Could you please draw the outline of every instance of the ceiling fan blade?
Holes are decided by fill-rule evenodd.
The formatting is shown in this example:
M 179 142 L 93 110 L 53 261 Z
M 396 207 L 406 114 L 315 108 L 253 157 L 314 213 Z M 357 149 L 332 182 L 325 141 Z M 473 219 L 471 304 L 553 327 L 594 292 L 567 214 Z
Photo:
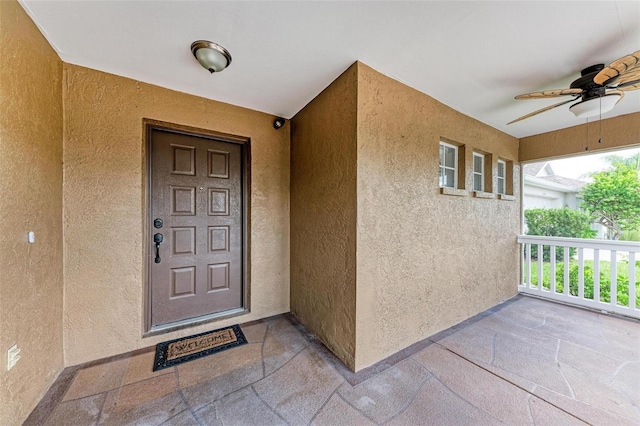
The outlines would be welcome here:
M 569 100 L 558 103 L 541 109 L 528 114 L 518 118 L 506 124 L 508 125 L 513 123 L 518 122 L 536 115 L 541 113 L 569 103 L 574 101 L 579 98 L 577 97 L 573 97 L 575 98 Z
M 625 95 L 623 91 L 615 90 L 609 90 L 611 91 L 607 91 L 605 95 L 619 95 L 620 97 L 616 103 L 616 106 Z
M 515 99 L 521 100 L 530 99 L 542 99 L 556 97 L 571 95 L 579 95 L 584 91 L 581 89 L 575 88 L 577 89 L 558 89 L 542 91 L 538 92 L 534 92 L 526 94 L 522 94 L 515 97 Z
M 637 68 L 640 67 L 640 51 L 637 51 L 632 54 L 620 58 L 613 62 L 608 66 L 602 69 L 594 78 L 594 83 L 601 85 L 606 85 L 617 82 L 623 76 Z
M 612 85 L 611 88 L 619 88 L 624 87 L 628 85 L 632 85 L 640 81 L 640 65 L 639 67 L 619 76 L 613 83 L 613 87 Z
M 625 91 L 640 90 L 640 80 L 636 80 L 625 84 L 625 85 L 621 87 L 617 87 L 616 89 L 621 91 Z

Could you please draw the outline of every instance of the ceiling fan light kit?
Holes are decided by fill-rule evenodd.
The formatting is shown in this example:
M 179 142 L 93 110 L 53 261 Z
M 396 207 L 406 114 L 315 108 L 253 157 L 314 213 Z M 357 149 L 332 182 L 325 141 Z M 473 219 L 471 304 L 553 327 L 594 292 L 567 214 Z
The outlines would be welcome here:
M 588 67 L 581 71 L 581 77 L 572 82 L 569 89 L 560 89 L 529 93 L 516 96 L 515 99 L 543 99 L 564 96 L 570 96 L 574 98 L 538 110 L 511 121 L 510 124 L 520 121 L 569 103 L 578 101 L 568 108 L 577 118 L 586 118 L 602 114 L 611 111 L 614 107 L 624 96 L 624 91 L 640 90 L 640 50 L 616 60 L 606 67 L 602 63 Z
M 588 100 L 576 103 L 569 107 L 570 111 L 578 118 L 586 118 L 595 116 L 606 113 L 612 110 L 616 104 L 621 98 L 621 94 L 608 94 L 600 97 L 592 98 Z

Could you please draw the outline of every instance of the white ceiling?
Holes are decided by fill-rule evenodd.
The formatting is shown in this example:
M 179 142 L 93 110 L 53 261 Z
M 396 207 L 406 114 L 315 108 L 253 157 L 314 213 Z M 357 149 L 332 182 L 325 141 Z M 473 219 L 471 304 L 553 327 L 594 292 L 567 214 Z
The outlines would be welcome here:
M 454 109 L 514 136 L 521 137 L 584 123 L 564 106 L 509 126 L 505 123 L 520 116 L 560 101 L 558 99 L 515 101 L 515 95 L 534 91 L 569 87 L 582 68 L 598 63 L 607 63 L 640 49 L 640 1 L 595 2 L 550 2 L 528 1 L 495 2 L 237 2 L 151 1 L 20 1 L 64 61 L 216 100 L 290 118 L 355 61 L 359 60 L 379 71 L 433 97 Z M 211 75 L 196 62 L 190 51 L 190 44 L 197 39 L 212 40 L 225 46 L 234 57 L 231 66 L 222 73 Z M 630 92 L 605 118 L 640 111 L 640 90 Z

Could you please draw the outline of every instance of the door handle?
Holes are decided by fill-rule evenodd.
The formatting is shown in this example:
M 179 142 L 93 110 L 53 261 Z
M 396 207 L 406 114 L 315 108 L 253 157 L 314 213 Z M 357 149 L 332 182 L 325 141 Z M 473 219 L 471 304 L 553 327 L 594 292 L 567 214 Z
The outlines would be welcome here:
M 159 253 L 160 245 L 163 241 L 163 235 L 160 233 L 156 233 L 154 236 L 155 249 L 156 253 L 155 258 L 155 263 L 159 263 L 161 262 L 161 258 Z

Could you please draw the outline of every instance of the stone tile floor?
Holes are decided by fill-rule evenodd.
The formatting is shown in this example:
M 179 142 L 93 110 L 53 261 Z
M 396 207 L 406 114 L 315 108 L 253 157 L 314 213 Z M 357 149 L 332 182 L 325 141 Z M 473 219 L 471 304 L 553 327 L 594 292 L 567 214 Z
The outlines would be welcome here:
M 520 296 L 432 337 L 363 372 L 352 374 L 290 316 L 280 316 L 242 327 L 249 344 L 152 374 L 153 352 L 137 352 L 108 362 L 77 369 L 66 369 L 25 424 L 70 425 L 307 425 L 362 425 L 381 424 L 404 425 L 483 425 L 487 424 L 538 425 L 568 425 L 588 423 L 598 425 L 640 425 L 640 322 L 623 319 L 527 297 Z

